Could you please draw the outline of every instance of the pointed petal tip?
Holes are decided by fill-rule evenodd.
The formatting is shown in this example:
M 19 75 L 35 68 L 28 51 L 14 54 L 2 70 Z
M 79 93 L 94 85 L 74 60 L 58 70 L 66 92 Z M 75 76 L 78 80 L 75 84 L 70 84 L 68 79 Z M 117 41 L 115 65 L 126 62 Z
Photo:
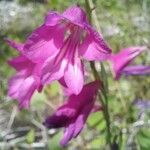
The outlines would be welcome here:
M 24 45 L 23 43 L 15 42 L 15 41 L 8 38 L 4 38 L 4 39 L 8 45 L 20 52 L 22 52 Z

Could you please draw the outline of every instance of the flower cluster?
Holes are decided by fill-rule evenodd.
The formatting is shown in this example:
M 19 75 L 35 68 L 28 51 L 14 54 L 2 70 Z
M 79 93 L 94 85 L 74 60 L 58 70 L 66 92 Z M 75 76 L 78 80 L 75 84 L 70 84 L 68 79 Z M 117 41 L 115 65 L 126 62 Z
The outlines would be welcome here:
M 25 108 L 29 108 L 31 98 L 35 91 L 41 92 L 43 87 L 48 84 L 50 84 L 54 81 L 58 81 L 68 92 L 68 99 L 64 105 L 60 107 L 50 116 L 45 120 L 44 125 L 49 128 L 57 128 L 64 127 L 65 129 L 64 137 L 61 141 L 61 145 L 66 145 L 69 141 L 80 133 L 90 113 L 95 106 L 96 96 L 101 87 L 100 81 L 98 80 L 92 82 L 84 85 L 84 74 L 85 70 L 84 66 L 83 59 L 90 61 L 110 61 L 115 79 L 119 79 L 122 74 L 129 75 L 142 75 L 150 73 L 150 67 L 141 65 L 135 66 L 128 66 L 134 58 L 146 49 L 145 47 L 132 47 L 121 50 L 118 54 L 111 54 L 111 50 L 103 38 L 101 34 L 96 31 L 89 23 L 87 19 L 86 14 L 79 6 L 72 6 L 61 14 L 57 12 L 52 11 L 48 13 L 43 24 L 32 32 L 32 33 L 24 43 L 18 43 L 9 39 L 5 39 L 10 46 L 18 51 L 19 56 L 7 62 L 18 72 L 12 77 L 11 77 L 8 83 L 8 95 L 12 98 L 18 100 L 20 109 Z M 98 110 L 102 110 L 100 105 Z

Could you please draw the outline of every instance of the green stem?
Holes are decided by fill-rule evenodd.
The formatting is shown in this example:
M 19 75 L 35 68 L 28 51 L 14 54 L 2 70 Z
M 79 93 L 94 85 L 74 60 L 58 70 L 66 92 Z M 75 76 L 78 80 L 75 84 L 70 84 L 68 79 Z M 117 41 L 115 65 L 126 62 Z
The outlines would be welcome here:
M 95 63 L 94 62 L 90 62 L 90 65 L 93 75 L 95 79 L 100 81 L 101 83 L 101 94 L 99 91 L 99 94 L 98 94 L 100 102 L 103 108 L 103 115 L 105 119 L 106 125 L 107 134 L 106 141 L 109 146 L 110 149 L 112 149 L 111 146 L 112 148 L 111 138 L 110 123 L 109 109 L 108 104 L 108 99 L 107 94 L 105 90 L 105 88 L 102 81 L 100 76 L 95 66 Z M 91 22 L 91 18 L 92 20 L 91 13 L 91 9 L 90 5 L 89 0 L 85 0 L 85 6 L 86 10 L 89 20 L 90 24 Z M 102 97 L 103 95 L 103 99 Z
M 103 82 L 102 82 L 98 73 L 96 69 L 95 64 L 94 62 L 90 62 L 91 69 L 95 79 L 100 81 L 102 86 L 101 87 L 101 91 L 104 91 L 102 92 L 100 93 L 99 91 L 98 96 L 101 104 L 103 108 L 103 114 L 106 124 L 106 128 L 107 132 L 106 141 L 109 146 L 110 150 L 112 145 L 111 141 L 111 137 L 110 124 L 110 119 L 109 112 L 108 101 L 107 94 L 106 94 L 103 86 Z M 102 96 L 103 95 L 104 99 L 104 101 L 102 97 Z M 102 95 L 101 94 L 102 93 Z
M 92 60 L 90 63 L 90 66 L 94 76 L 94 78 L 98 80 L 99 79 L 99 75 L 96 69 L 95 64 Z

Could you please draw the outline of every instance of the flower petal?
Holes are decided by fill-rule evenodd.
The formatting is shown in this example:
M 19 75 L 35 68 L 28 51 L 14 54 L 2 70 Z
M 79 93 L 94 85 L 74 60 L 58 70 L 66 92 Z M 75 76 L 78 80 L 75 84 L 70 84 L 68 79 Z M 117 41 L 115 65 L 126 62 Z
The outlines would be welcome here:
M 70 123 L 68 127 L 66 127 L 65 132 L 63 138 L 60 143 L 62 146 L 66 146 L 68 142 L 72 139 L 75 127 L 75 125 L 76 124 L 72 123 L 71 124 Z
M 75 109 L 70 107 L 70 108 L 66 106 L 63 107 L 65 108 L 59 108 L 56 113 L 57 116 L 66 116 L 70 118 L 70 119 L 75 116 L 77 112 L 76 111 Z
M 12 98 L 17 99 L 19 94 L 19 90 L 18 90 L 23 82 L 25 78 L 24 72 L 20 72 L 22 73 L 19 73 L 9 79 L 8 84 L 8 95 Z
M 61 17 L 57 12 L 52 11 L 48 12 L 48 13 L 45 18 L 45 25 L 50 26 L 56 26 L 54 25 L 58 24 L 59 20 L 60 22 Z
M 124 68 L 121 73 L 127 76 L 130 75 L 150 75 L 150 66 L 138 65 L 134 66 L 129 66 Z
M 96 95 L 100 86 L 100 82 L 98 81 L 94 81 L 96 82 L 92 82 L 84 86 L 82 90 L 79 94 L 80 95 L 71 95 L 68 100 L 67 103 L 58 108 L 55 114 L 48 118 L 47 118 L 45 123 L 43 124 L 45 125 L 49 128 L 65 127 L 65 131 L 63 139 L 61 141 L 61 145 L 66 146 L 66 145 L 70 140 L 78 135 L 81 131 L 85 123 L 90 112 L 91 112 L 94 105 L 96 99 Z
M 10 39 L 6 38 L 5 41 L 13 48 L 20 52 L 24 51 L 23 50 L 24 44 L 22 43 L 18 43 Z
M 84 24 L 87 23 L 86 13 L 82 10 L 84 9 L 82 9 L 78 6 L 74 6 L 70 7 L 64 11 L 63 15 L 62 13 L 62 17 L 63 17 L 68 20 L 72 23 L 81 27 L 84 28 Z
M 90 61 L 97 60 L 104 60 L 108 58 L 111 52 L 111 50 L 108 46 L 106 42 L 104 40 L 102 36 L 103 35 L 101 35 L 93 29 L 90 25 L 86 25 L 86 29 L 89 33 L 87 34 L 85 39 L 81 45 L 80 44 L 79 51 L 80 55 L 84 58 Z
M 87 119 L 91 111 L 94 104 L 92 100 L 92 103 L 91 103 L 87 105 L 85 105 L 85 108 L 84 106 L 77 118 L 75 122 L 75 128 L 73 136 L 74 138 L 78 136 L 78 135 L 82 130 Z
M 54 128 L 58 128 L 65 127 L 68 123 L 70 119 L 69 117 L 65 116 L 57 116 L 56 114 L 52 114 L 54 115 L 47 117 L 44 123 L 43 123 L 46 127 L 51 129 Z
M 35 65 L 36 64 L 32 63 L 29 59 L 28 60 L 25 56 L 21 55 L 17 57 L 16 57 L 11 60 L 8 61 L 9 66 L 10 65 L 18 71 L 25 70 L 23 69 L 32 70 Z
M 43 84 L 47 83 L 51 83 L 52 81 L 61 79 L 63 77 L 65 68 L 66 68 L 67 62 L 67 60 L 65 59 L 61 60 L 61 61 L 56 63 L 56 57 L 51 57 L 47 59 L 43 66 L 42 71 L 42 82 Z
M 73 94 L 73 91 L 68 88 L 64 79 L 64 77 L 62 77 L 59 81 L 60 85 L 61 84 L 63 91 L 63 92 L 65 96 L 69 96 Z
M 83 87 L 84 80 L 83 73 L 84 75 L 83 70 L 83 66 L 79 58 L 74 58 L 76 59 L 75 62 L 72 62 L 68 63 L 68 65 L 65 71 L 64 78 L 64 79 L 69 90 L 73 92 L 74 94 L 78 95 L 81 91 Z
M 20 86 L 19 90 L 18 90 L 19 92 L 18 97 L 19 103 L 19 107 L 20 109 L 24 108 L 28 109 L 29 107 L 30 102 L 31 98 L 37 87 L 37 85 L 33 77 L 32 76 L 28 76 L 30 77 L 26 78 Z
M 8 95 L 12 98 L 17 99 L 19 103 L 19 107 L 20 109 L 24 108 L 28 108 L 29 106 L 29 104 L 31 97 L 36 89 L 37 87 L 37 85 L 33 77 L 32 76 L 26 77 L 26 73 L 23 71 L 21 72 L 20 72 L 11 78 L 8 83 Z
M 116 54 L 111 55 L 109 59 L 111 61 L 112 65 L 113 73 L 114 73 L 114 77 L 117 81 L 119 79 L 121 75 L 121 71 L 129 64 L 133 61 L 134 57 L 135 58 L 143 52 L 143 51 L 147 48 L 143 46 L 139 47 L 141 46 L 137 47 L 131 47 L 123 49 L 118 53 Z
M 31 60 L 38 63 L 41 62 L 45 61 L 47 58 L 56 54 L 60 48 L 63 42 L 64 36 L 64 28 L 60 26 L 48 27 L 50 26 L 42 25 L 34 31 L 33 32 L 29 37 L 25 44 L 24 49 L 24 54 Z M 58 33 L 60 34 L 55 34 Z

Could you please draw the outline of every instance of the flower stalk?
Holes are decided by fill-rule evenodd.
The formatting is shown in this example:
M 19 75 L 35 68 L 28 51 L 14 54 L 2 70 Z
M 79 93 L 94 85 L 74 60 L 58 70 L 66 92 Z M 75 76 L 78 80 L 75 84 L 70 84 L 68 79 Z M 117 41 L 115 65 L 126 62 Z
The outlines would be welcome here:
M 95 63 L 96 62 L 91 61 L 90 64 L 91 69 L 94 77 L 95 79 L 100 81 L 101 83 L 101 90 L 98 94 L 100 102 L 103 108 L 103 114 L 106 124 L 106 128 L 107 132 L 106 141 L 109 146 L 110 149 L 112 149 L 111 137 L 110 122 L 109 108 L 108 103 L 108 99 L 107 92 L 105 88 L 105 85 L 104 85 L 102 80 L 96 68 Z M 92 2 L 92 0 L 91 1 L 87 0 L 85 0 L 85 6 L 88 18 L 88 19 L 90 22 L 91 24 L 92 20 L 92 16 L 91 13 L 92 9 L 94 6 Z M 100 31 L 100 27 L 98 23 L 97 19 L 96 19 L 95 23 L 96 21 L 96 24 L 97 30 Z M 96 17 L 96 13 L 95 12 L 93 17 L 96 18 L 98 18 Z M 105 69 L 104 66 L 103 68 Z

